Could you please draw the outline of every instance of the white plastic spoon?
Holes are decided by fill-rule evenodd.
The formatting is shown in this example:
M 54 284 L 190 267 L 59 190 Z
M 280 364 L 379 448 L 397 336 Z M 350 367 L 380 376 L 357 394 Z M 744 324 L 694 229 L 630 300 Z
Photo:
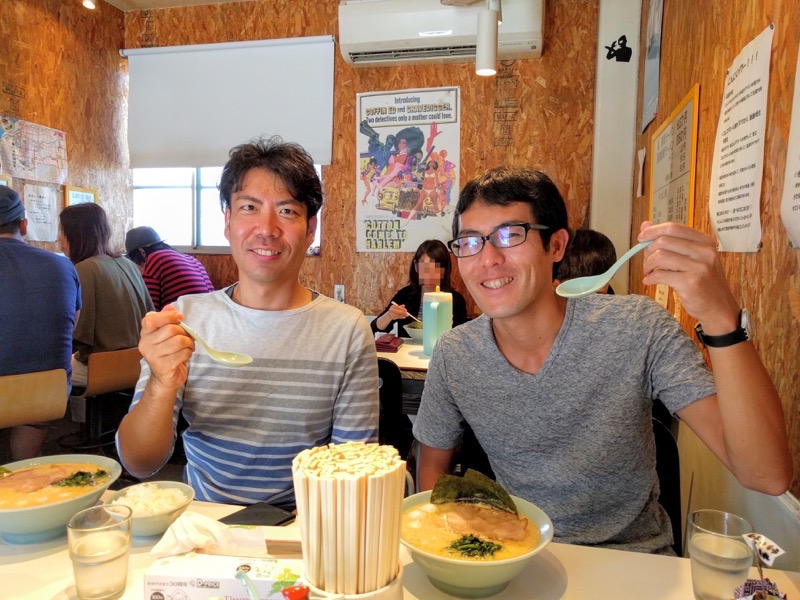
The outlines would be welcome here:
M 653 240 L 649 240 L 640 243 L 633 247 L 621 257 L 604 273 L 598 275 L 575 278 L 561 283 L 556 289 L 556 294 L 566 298 L 576 298 L 590 295 L 596 292 L 608 283 L 616 272 L 623 264 L 640 251 L 650 244 Z
M 178 324 L 195 340 L 200 344 L 209 356 L 215 361 L 222 364 L 233 367 L 240 367 L 252 363 L 253 359 L 251 356 L 235 352 L 220 351 L 210 348 L 205 342 L 194 330 L 182 322 Z

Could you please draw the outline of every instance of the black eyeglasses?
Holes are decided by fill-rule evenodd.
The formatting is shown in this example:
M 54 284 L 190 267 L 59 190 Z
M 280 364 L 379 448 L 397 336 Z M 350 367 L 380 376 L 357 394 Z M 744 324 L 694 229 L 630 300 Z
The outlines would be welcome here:
M 487 239 L 495 248 L 502 249 L 517 246 L 525 242 L 529 230 L 546 230 L 550 228 L 545 225 L 526 223 L 499 226 L 487 236 L 469 235 L 456 238 L 447 244 L 452 253 L 458 258 L 468 257 L 478 254 L 483 248 Z

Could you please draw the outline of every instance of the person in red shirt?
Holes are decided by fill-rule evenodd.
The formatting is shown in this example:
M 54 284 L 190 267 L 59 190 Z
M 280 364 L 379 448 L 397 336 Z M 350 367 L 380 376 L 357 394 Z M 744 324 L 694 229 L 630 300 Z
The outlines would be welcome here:
M 127 257 L 138 266 L 157 311 L 184 295 L 211 292 L 214 288 L 203 265 L 193 257 L 179 252 L 164 242 L 152 227 L 142 226 L 127 231 L 125 242 Z

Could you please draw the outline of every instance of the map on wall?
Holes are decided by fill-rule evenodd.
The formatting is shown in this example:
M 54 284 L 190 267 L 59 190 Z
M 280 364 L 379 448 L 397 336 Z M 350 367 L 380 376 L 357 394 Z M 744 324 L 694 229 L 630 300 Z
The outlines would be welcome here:
M 64 184 L 68 173 L 66 142 L 66 136 L 64 132 L 4 115 L 0 115 L 0 172 L 10 173 L 13 177 L 49 183 Z

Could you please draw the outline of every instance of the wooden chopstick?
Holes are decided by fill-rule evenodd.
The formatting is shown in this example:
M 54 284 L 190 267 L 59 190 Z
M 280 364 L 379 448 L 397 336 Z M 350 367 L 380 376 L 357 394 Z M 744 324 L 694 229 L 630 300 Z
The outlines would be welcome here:
M 279 540 L 265 539 L 268 554 L 276 558 L 302 558 L 302 544 L 300 540 Z

